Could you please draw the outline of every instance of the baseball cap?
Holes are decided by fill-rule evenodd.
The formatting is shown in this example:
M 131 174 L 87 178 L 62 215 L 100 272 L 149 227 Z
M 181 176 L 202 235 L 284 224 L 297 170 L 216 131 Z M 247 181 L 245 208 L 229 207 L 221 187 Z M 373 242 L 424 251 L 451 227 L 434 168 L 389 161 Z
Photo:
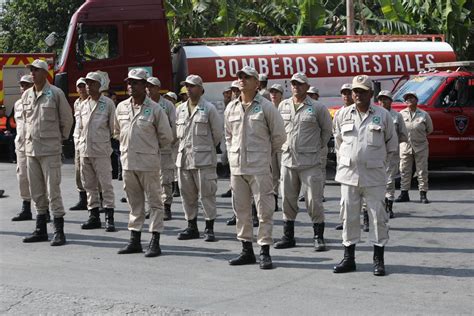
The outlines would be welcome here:
M 393 96 L 391 92 L 387 90 L 384 90 L 380 91 L 380 92 L 377 97 L 377 100 L 381 97 L 383 96 L 389 98 L 391 100 L 393 100 Z
M 101 85 L 102 81 L 102 76 L 99 74 L 95 72 L 90 72 L 86 75 L 85 79 L 86 81 L 89 80 L 96 81 L 100 83 Z
M 238 80 L 234 80 L 231 85 L 231 88 L 236 88 L 240 89 L 239 83 Z
M 281 84 L 274 84 L 270 87 L 269 91 L 270 90 L 271 93 L 271 90 L 276 90 L 282 93 L 283 95 L 284 90 Z
M 22 82 L 29 83 L 33 83 L 33 79 L 31 75 L 23 75 L 19 81 L 17 82 L 20 83 L 24 83 Z
M 148 77 L 148 73 L 145 69 L 141 68 L 134 68 L 136 69 L 131 69 L 128 73 L 128 77 L 124 80 L 126 81 L 130 79 L 140 80 L 144 80 L 146 81 L 149 76 Z
M 295 73 L 291 78 L 290 82 L 295 81 L 302 83 L 310 84 L 309 83 L 309 81 L 307 77 L 304 73 Z
M 403 96 L 403 99 L 406 100 L 407 96 L 411 95 L 414 96 L 418 101 L 418 97 L 416 93 L 417 92 L 411 91 L 406 92 Z
M 187 94 L 187 89 L 184 85 L 183 88 L 182 86 L 179 93 L 180 95 L 183 94 Z
M 187 76 L 184 82 L 183 80 L 181 83 L 183 85 L 187 84 L 192 85 L 203 87 L 203 82 L 201 77 L 200 76 L 191 74 L 192 75 Z
M 34 67 L 35 68 L 42 69 L 48 72 L 48 65 L 46 61 L 38 59 L 36 59 L 30 64 L 28 64 L 24 67 L 30 68 Z
M 244 66 L 242 69 L 237 72 L 237 75 L 239 78 L 240 74 L 244 73 L 249 76 L 251 76 L 259 80 L 259 75 L 255 68 L 248 66 Z
M 156 77 L 149 77 L 148 79 L 147 77 L 147 82 L 155 86 L 157 86 L 161 87 L 161 83 L 159 79 Z
M 352 84 L 348 83 L 346 83 L 342 85 L 340 89 L 341 94 L 342 92 L 342 91 L 346 90 L 350 90 L 351 92 L 352 88 Z
M 316 88 L 312 86 L 307 90 L 307 93 L 314 94 L 318 94 L 319 96 L 319 89 Z
M 231 88 L 233 87 L 229 86 L 227 87 L 223 90 L 223 92 L 227 92 L 231 91 Z
M 260 81 L 268 81 L 268 76 L 264 74 L 259 74 L 258 79 Z
M 170 91 L 171 92 L 167 92 L 165 95 L 175 100 L 176 102 L 177 100 L 178 99 L 176 94 L 175 93 Z
M 352 85 L 352 90 L 359 88 L 365 90 L 372 90 L 373 84 L 372 86 L 372 81 L 369 76 L 365 75 L 358 75 L 353 78 Z

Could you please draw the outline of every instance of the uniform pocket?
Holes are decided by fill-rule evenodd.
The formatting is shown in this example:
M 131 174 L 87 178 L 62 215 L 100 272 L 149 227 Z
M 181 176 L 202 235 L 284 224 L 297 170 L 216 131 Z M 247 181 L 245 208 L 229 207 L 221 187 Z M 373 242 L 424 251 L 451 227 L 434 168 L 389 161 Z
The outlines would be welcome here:
M 247 163 L 253 165 L 252 167 L 264 165 L 268 162 L 268 166 L 270 165 L 270 161 L 268 161 L 267 156 L 267 152 L 266 148 L 247 148 Z
M 368 128 L 367 140 L 367 144 L 371 146 L 381 146 L 384 142 L 383 132 L 383 128 L 379 125 L 369 125 Z
M 237 146 L 230 146 L 232 147 L 228 148 L 228 156 L 229 166 L 232 167 L 238 167 L 240 163 L 240 148 Z
M 196 167 L 200 167 L 209 166 L 213 164 L 213 158 L 212 147 L 207 145 L 202 145 L 200 146 L 198 145 L 193 147 L 194 159 L 194 164 Z

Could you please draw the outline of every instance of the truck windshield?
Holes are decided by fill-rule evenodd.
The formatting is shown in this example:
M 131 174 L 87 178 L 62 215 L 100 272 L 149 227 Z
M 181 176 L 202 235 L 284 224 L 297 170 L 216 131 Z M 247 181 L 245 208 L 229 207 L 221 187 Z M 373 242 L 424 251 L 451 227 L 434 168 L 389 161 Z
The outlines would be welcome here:
M 394 96 L 394 102 L 404 102 L 403 95 L 408 92 L 415 92 L 418 97 L 418 104 L 425 104 L 438 88 L 445 79 L 444 77 L 438 76 L 416 76 L 407 82 L 398 90 Z
M 60 57 L 56 66 L 56 69 L 59 69 L 64 63 L 67 57 L 68 53 L 68 47 L 70 46 L 71 38 L 73 35 L 74 31 L 74 27 L 73 23 L 70 23 L 68 29 L 67 36 L 64 42 Z

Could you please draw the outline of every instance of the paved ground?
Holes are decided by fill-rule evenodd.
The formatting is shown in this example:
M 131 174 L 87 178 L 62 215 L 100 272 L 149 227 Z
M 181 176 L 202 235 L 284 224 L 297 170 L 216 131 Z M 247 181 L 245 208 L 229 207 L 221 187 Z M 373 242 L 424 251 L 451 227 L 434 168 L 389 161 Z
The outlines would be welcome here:
M 210 315 L 217 314 L 244 315 L 365 315 L 369 314 L 406 315 L 474 315 L 474 249 L 472 245 L 474 229 L 474 172 L 439 172 L 431 174 L 430 182 L 432 189 L 428 194 L 433 204 L 425 205 L 414 202 L 394 205 L 397 218 L 391 220 L 390 242 L 386 252 L 387 276 L 383 278 L 372 276 L 372 247 L 366 242 L 367 234 L 363 233 L 363 241 L 356 249 L 357 272 L 341 275 L 332 274 L 332 266 L 339 262 L 343 254 L 339 232 L 333 229 L 338 221 L 339 186 L 330 180 L 326 188 L 327 229 L 326 236 L 331 250 L 320 254 L 312 251 L 312 228 L 305 210 L 299 216 L 296 227 L 297 248 L 285 250 L 271 250 L 276 269 L 262 272 L 257 265 L 234 267 L 228 266 L 227 261 L 240 251 L 240 244 L 236 241 L 234 228 L 225 226 L 226 219 L 232 215 L 230 199 L 218 198 L 218 216 L 216 230 L 219 242 L 206 244 L 203 240 L 178 241 L 175 236 L 185 226 L 179 198 L 172 207 L 175 220 L 166 223 L 166 230 L 162 237 L 163 256 L 156 258 L 146 258 L 141 254 L 119 256 L 115 252 L 127 242 L 129 234 L 126 229 L 127 205 L 118 201 L 123 195 L 121 182 L 114 183 L 116 189 L 118 233 L 106 233 L 102 230 L 81 231 L 79 225 L 87 216 L 85 211 L 67 212 L 65 228 L 69 244 L 63 247 L 50 247 L 49 243 L 23 244 L 20 239 L 34 229 L 34 221 L 11 223 L 10 218 L 17 212 L 20 205 L 15 177 L 15 165 L 0 163 L 1 188 L 6 190 L 7 197 L 0 199 L 0 314 L 23 315 L 50 314 L 64 315 L 77 314 L 110 314 Z M 62 193 L 65 206 L 69 207 L 76 202 L 72 165 L 66 163 L 63 167 Z M 275 213 L 274 237 L 280 237 L 282 233 L 281 213 Z M 228 180 L 219 181 L 219 195 L 228 189 Z M 416 201 L 420 195 L 413 189 L 410 196 Z M 149 241 L 150 235 L 143 232 L 143 245 Z M 204 223 L 201 216 L 199 226 L 202 231 Z

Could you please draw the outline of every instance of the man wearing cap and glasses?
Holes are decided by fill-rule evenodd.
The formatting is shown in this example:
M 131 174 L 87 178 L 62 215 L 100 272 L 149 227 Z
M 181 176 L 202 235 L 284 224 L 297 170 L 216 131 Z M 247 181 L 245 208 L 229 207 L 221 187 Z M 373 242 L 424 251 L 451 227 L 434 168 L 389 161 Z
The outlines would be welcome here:
M 286 143 L 282 145 L 282 166 L 281 170 L 283 206 L 284 234 L 280 241 L 275 243 L 276 249 L 290 248 L 295 246 L 294 225 L 298 211 L 298 196 L 303 184 L 306 188 L 306 204 L 308 212 L 313 224 L 314 236 L 314 251 L 327 251 L 324 239 L 325 217 L 322 202 L 322 184 L 321 153 L 331 137 L 332 125 L 330 114 L 324 105 L 310 98 L 307 94 L 309 83 L 307 76 L 302 73 L 296 73 L 291 77 L 292 97 L 281 102 L 279 106 L 279 111 L 284 121 L 287 137 Z
M 89 217 L 87 221 L 81 225 L 81 229 L 94 229 L 101 228 L 101 223 L 99 211 L 100 203 L 98 186 L 100 185 L 105 211 L 105 231 L 110 232 L 115 231 L 114 216 L 115 198 L 112 183 L 112 167 L 110 157 L 112 152 L 111 139 L 114 129 L 115 105 L 111 99 L 100 94 L 101 80 L 101 75 L 96 72 L 89 72 L 85 79 L 88 98 L 81 103 L 79 113 L 77 117 L 78 148 L 80 156 L 80 163 L 81 179 L 87 194 L 87 207 L 89 211 Z
M 203 207 L 206 224 L 204 235 L 204 241 L 210 242 L 215 241 L 214 226 L 214 221 L 216 217 L 216 205 L 217 175 L 216 171 L 217 161 L 216 147 L 222 138 L 222 121 L 215 107 L 201 96 L 204 92 L 202 78 L 196 75 L 189 75 L 183 83 L 187 88 L 188 100 L 177 108 L 177 136 L 179 143 L 178 153 L 176 162 L 184 212 L 188 227 L 178 234 L 178 240 L 186 240 L 200 238 L 197 222 L 199 197 Z
M 408 140 L 400 144 L 400 168 L 401 182 L 400 186 L 401 192 L 400 196 L 394 202 L 405 202 L 410 201 L 408 192 L 411 184 L 413 161 L 415 164 L 421 203 L 426 204 L 430 202 L 427 198 L 428 184 L 428 168 L 429 146 L 427 136 L 433 132 L 433 123 L 428 113 L 422 110 L 417 107 L 418 101 L 417 93 L 411 91 L 404 94 L 403 98 L 408 107 L 400 111 L 406 126 L 408 134 Z
M 27 158 L 27 169 L 31 196 L 37 209 L 36 228 L 32 234 L 24 238 L 23 242 L 34 242 L 47 241 L 48 237 L 46 224 L 49 205 L 54 217 L 54 233 L 51 246 L 59 246 L 66 243 L 64 232 L 64 217 L 65 213 L 60 190 L 62 140 L 66 140 L 69 136 L 73 121 L 72 111 L 64 94 L 60 89 L 48 83 L 47 79 L 48 73 L 48 66 L 45 61 L 37 59 L 31 64 L 27 65 L 30 69 L 33 78 L 34 86 L 23 93 L 21 100 L 24 113 L 25 131 L 25 151 Z
M 160 168 L 160 150 L 169 148 L 173 140 L 173 134 L 166 115 L 160 106 L 147 97 L 146 88 L 148 75 L 145 69 L 140 68 L 130 70 L 126 79 L 128 92 L 131 97 L 118 104 L 115 114 L 114 131 L 114 137 L 120 141 L 121 161 L 122 160 L 124 188 L 130 208 L 128 228 L 131 232 L 129 243 L 117 252 L 121 254 L 142 253 L 141 232 L 145 219 L 145 193 L 149 204 L 150 216 L 149 232 L 153 233 L 145 257 L 155 257 L 161 255 L 160 240 L 160 235 L 163 231 L 163 205 L 161 197 Z
M 24 110 L 21 98 L 14 103 L 14 116 L 16 124 L 16 128 L 15 147 L 17 159 L 17 178 L 19 186 L 20 196 L 22 199 L 22 205 L 21 212 L 11 219 L 14 221 L 32 220 L 31 205 L 31 196 L 29 187 L 29 183 L 27 175 L 27 158 L 25 154 L 25 138 L 26 132 L 24 118 Z M 33 79 L 31 75 L 23 75 L 19 81 L 21 93 L 24 93 L 25 91 L 33 86 Z
M 384 257 L 384 247 L 388 240 L 388 217 L 384 207 L 384 200 L 387 178 L 386 163 L 397 150 L 398 140 L 391 116 L 385 109 L 371 105 L 371 98 L 373 94 L 372 81 L 366 74 L 354 77 L 352 84 L 352 96 L 355 102 L 353 105 L 340 109 L 334 120 L 335 147 L 338 153 L 338 162 L 335 180 L 341 183 L 341 200 L 343 224 L 342 240 L 345 251 L 343 260 L 334 267 L 334 273 L 344 273 L 356 270 L 355 257 L 355 246 L 360 240 L 360 212 L 363 199 L 367 204 L 371 229 L 368 237 L 374 245 L 374 275 L 379 276 L 385 275 Z
M 259 225 L 257 235 L 257 243 L 261 246 L 260 257 L 260 269 L 273 269 L 269 248 L 272 243 L 273 215 L 275 204 L 272 187 L 271 158 L 274 153 L 280 151 L 282 144 L 286 141 L 286 136 L 282 118 L 273 104 L 258 93 L 258 72 L 253 68 L 245 65 L 237 74 L 239 81 L 241 93 L 240 97 L 229 104 L 224 114 L 226 139 L 231 173 L 231 180 L 233 208 L 237 219 L 236 227 L 238 240 L 242 242 L 242 251 L 239 256 L 229 261 L 230 265 L 240 265 L 256 263 L 256 259 L 252 248 L 253 230 L 251 200 L 253 195 L 259 220 Z
M 70 208 L 70 210 L 87 210 L 87 195 L 81 180 L 80 162 L 79 143 L 79 119 L 81 108 L 81 102 L 85 101 L 88 97 L 85 78 L 81 77 L 76 82 L 76 90 L 79 96 L 75 101 L 73 107 L 74 111 L 75 125 L 73 135 L 75 150 L 75 174 L 76 186 L 79 193 L 79 200 L 77 204 Z
M 399 145 L 395 154 L 391 155 L 391 158 L 387 165 L 387 176 L 388 174 L 385 198 L 386 211 L 389 215 L 390 219 L 394 217 L 393 208 L 393 204 L 395 192 L 395 178 L 399 171 L 399 164 L 400 160 L 399 155 Z M 393 121 L 397 135 L 399 144 L 408 140 L 407 130 L 402 116 L 400 113 L 392 109 L 391 105 L 393 101 L 393 97 L 391 92 L 387 90 L 383 90 L 378 94 L 377 98 L 382 107 L 389 111 Z
M 160 96 L 161 81 L 156 77 L 149 77 L 147 80 L 147 93 L 149 97 L 161 107 L 166 114 L 173 134 L 173 139 L 171 147 L 166 149 L 161 149 L 161 183 L 163 191 L 162 197 L 164 205 L 164 220 L 167 221 L 172 219 L 171 207 L 173 200 L 173 187 L 176 153 L 173 152 L 175 147 L 176 137 L 176 109 L 173 103 Z

